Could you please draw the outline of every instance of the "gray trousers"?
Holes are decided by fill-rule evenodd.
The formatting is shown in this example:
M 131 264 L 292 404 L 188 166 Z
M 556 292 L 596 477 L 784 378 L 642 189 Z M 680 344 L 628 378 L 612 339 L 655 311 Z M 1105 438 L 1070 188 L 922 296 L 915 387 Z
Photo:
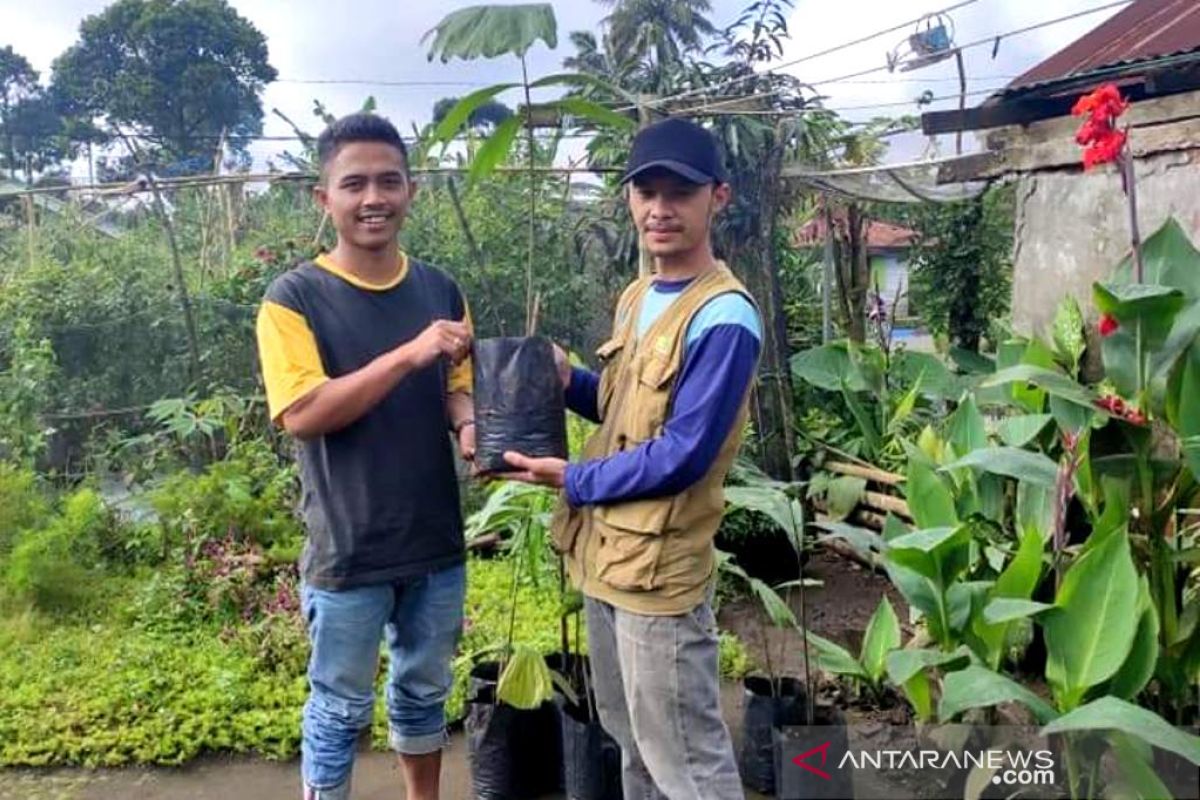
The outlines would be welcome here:
M 630 613 L 589 597 L 586 604 L 590 658 L 600 722 L 621 748 L 624 800 L 745 800 L 730 735 L 720 712 L 717 627 L 709 601 L 688 613 L 676 616 L 649 616 Z

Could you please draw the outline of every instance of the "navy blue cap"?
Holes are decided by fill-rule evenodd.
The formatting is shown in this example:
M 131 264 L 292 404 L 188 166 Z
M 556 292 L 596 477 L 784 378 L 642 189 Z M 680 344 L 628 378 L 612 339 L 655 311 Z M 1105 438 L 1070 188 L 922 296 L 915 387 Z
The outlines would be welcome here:
M 708 131 L 695 123 L 679 118 L 669 118 L 643 128 L 634 137 L 625 172 L 620 183 L 625 184 L 640 174 L 655 168 L 666 169 L 693 183 L 701 184 L 724 183 L 728 181 L 716 137 Z

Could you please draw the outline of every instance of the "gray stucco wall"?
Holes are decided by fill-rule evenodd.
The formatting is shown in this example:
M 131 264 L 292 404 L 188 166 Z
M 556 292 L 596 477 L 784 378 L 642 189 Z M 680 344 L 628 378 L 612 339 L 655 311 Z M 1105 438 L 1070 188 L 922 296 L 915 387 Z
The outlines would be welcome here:
M 1129 251 L 1130 240 L 1127 205 L 1115 167 L 1105 166 L 1088 173 L 1058 171 L 1026 174 L 1018 179 L 1012 313 L 1014 326 L 1019 333 L 1046 335 L 1058 304 L 1069 293 L 1075 295 L 1089 320 L 1095 317 L 1091 304 L 1093 282 L 1106 280 Z M 1170 215 L 1174 215 L 1196 243 L 1200 245 L 1200 150 L 1159 154 L 1137 161 L 1139 218 L 1143 239 L 1155 231 Z

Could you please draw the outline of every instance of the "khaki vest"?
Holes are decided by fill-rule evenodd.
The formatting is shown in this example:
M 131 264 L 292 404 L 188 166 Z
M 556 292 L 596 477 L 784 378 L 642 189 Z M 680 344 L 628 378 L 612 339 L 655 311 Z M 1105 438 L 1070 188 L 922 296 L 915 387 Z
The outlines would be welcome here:
M 748 390 L 733 426 L 708 473 L 682 493 L 672 496 L 573 509 L 561 498 L 550 531 L 555 549 L 566 555 L 571 579 L 586 595 L 636 613 L 659 615 L 686 614 L 704 599 L 715 567 L 713 540 L 724 514 L 724 480 L 737 454 L 748 415 Z M 753 298 L 722 262 L 719 266 L 687 286 L 638 341 L 635 330 L 642 300 L 651 286 L 650 278 L 639 279 L 624 292 L 617 306 L 612 338 L 596 351 L 602 363 L 598 402 L 601 426 L 583 448 L 584 461 L 614 454 L 660 436 L 671 409 L 675 382 L 683 363 L 686 333 L 693 316 L 714 296 L 736 290 L 753 303 Z

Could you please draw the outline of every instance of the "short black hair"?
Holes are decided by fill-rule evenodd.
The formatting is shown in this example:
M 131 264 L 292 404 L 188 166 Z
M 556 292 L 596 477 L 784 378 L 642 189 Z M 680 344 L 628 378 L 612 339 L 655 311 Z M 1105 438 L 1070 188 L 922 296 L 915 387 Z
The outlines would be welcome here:
M 380 142 L 393 146 L 401 152 L 405 173 L 409 172 L 409 163 L 407 147 L 395 126 L 385 118 L 369 112 L 358 112 L 340 118 L 327 127 L 319 136 L 317 142 L 317 152 L 319 169 L 323 172 L 329 162 L 343 145 L 356 142 Z

